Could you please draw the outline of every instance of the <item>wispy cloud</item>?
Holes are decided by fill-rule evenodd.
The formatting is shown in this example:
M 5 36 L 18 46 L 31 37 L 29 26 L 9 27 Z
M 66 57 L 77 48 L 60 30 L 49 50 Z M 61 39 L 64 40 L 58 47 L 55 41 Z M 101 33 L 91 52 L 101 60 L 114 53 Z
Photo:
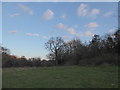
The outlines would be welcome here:
M 50 38 L 47 36 L 42 36 L 42 38 L 46 39 Z
M 91 10 L 90 15 L 91 16 L 95 18 L 96 18 L 96 17 L 100 12 L 100 10 L 96 8 L 95 8 Z
M 9 31 L 9 33 L 14 34 L 18 32 L 17 30 L 13 30 Z
M 87 4 L 82 4 L 84 3 L 80 4 L 79 8 L 78 6 L 77 12 L 78 16 L 85 16 L 89 13 L 88 12 Z
M 75 28 L 79 27 L 77 26 L 79 25 L 74 25 L 74 29 L 73 27 L 69 27 L 66 25 L 62 23 L 58 23 L 58 25 L 57 23 L 55 27 L 59 29 L 65 29 L 69 34 L 79 37 L 83 36 L 82 35 L 81 33 L 77 32 Z M 67 39 L 71 37 L 68 36 L 63 36 L 63 39 Z
M 54 12 L 52 10 L 48 9 L 48 10 L 44 12 L 43 17 L 43 19 L 48 20 L 52 19 L 54 15 Z
M 57 25 L 56 23 L 56 28 L 61 29 L 66 29 L 68 27 L 62 23 L 58 23 Z
M 106 17 L 110 16 L 114 13 L 110 11 L 108 12 L 107 12 L 103 15 Z
M 39 37 L 39 34 L 27 33 L 25 34 L 29 36 L 34 36 Z
M 68 33 L 77 37 L 82 37 L 83 35 L 83 33 L 76 31 L 76 29 L 72 27 L 68 27 L 67 30 Z
M 95 22 L 91 22 L 85 25 L 89 30 L 82 32 L 84 31 L 80 32 L 82 31 L 78 31 L 75 29 L 79 26 L 78 25 L 74 25 L 74 29 L 73 27 L 69 27 L 65 25 L 62 23 L 57 24 L 56 27 L 60 29 L 64 29 L 67 30 L 68 33 L 75 36 L 80 38 L 81 37 L 88 37 L 89 35 L 89 37 L 94 35 L 92 31 L 93 30 L 99 26 L 100 25 Z M 71 37 L 68 36 L 64 36 L 61 38 L 65 39 L 69 39 Z
M 96 16 L 100 13 L 100 9 L 94 8 L 95 9 L 90 9 L 87 4 L 82 4 L 84 3 L 80 4 L 80 5 L 77 9 L 77 15 L 80 16 L 88 16 L 96 18 Z
M 77 29 L 74 29 L 78 27 L 78 25 L 74 25 L 74 27 L 70 27 L 62 23 L 58 23 L 58 25 L 57 23 L 55 27 L 59 29 L 63 29 L 66 30 L 69 34 L 79 37 L 83 36 L 82 35 L 82 34 L 75 30 Z M 63 39 L 65 39 L 69 38 L 69 36 L 63 36 Z
M 86 31 L 85 34 L 87 36 L 93 36 L 94 34 L 90 31 Z
M 74 28 L 68 28 L 67 30 L 70 34 L 75 35 L 76 35 L 76 32 Z
M 86 26 L 90 29 L 93 29 L 99 26 L 96 22 L 92 22 L 86 25 L 84 26 Z
M 27 6 L 26 6 L 22 4 L 18 4 L 18 6 L 21 10 L 30 15 L 33 15 L 33 10 Z
M 48 36 L 40 35 L 37 33 L 26 33 L 27 36 L 38 37 L 45 39 L 46 39 L 50 38 Z
M 9 16 L 11 17 L 20 16 L 22 14 L 18 13 L 14 13 Z

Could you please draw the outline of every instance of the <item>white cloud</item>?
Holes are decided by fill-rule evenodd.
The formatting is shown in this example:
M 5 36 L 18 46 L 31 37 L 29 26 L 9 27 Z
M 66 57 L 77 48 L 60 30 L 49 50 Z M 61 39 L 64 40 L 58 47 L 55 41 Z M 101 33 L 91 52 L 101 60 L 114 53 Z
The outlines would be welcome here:
M 67 30 L 70 34 L 75 35 L 76 35 L 76 32 L 74 28 L 68 28 Z
M 48 20 L 52 19 L 54 15 L 54 12 L 52 10 L 48 9 L 48 10 L 44 12 L 43 17 L 43 19 Z
M 86 27 L 91 28 L 95 28 L 99 26 L 96 22 L 92 22 L 86 25 L 88 26 Z
M 29 36 L 34 36 L 39 37 L 39 34 L 27 33 L 25 34 Z
M 106 17 L 110 16 L 114 13 L 110 11 L 108 12 L 107 12 L 103 15 Z
M 62 29 L 66 29 L 68 27 L 62 23 L 60 23 L 56 25 L 57 28 Z
M 86 16 L 95 17 L 96 19 L 96 17 L 100 12 L 100 10 L 96 8 L 92 9 L 89 8 L 87 4 L 82 4 L 84 3 L 80 4 L 81 5 L 77 8 L 77 12 L 78 16 Z
M 87 4 L 82 4 L 84 3 L 80 4 L 79 8 L 78 6 L 77 12 L 78 16 L 85 16 L 89 13 L 88 12 Z
M 10 17 L 20 16 L 20 13 L 13 13 L 15 14 L 11 14 Z
M 86 31 L 85 34 L 87 36 L 93 36 L 94 34 L 90 31 Z
M 17 30 L 11 30 L 13 31 L 9 31 L 9 33 L 14 34 L 18 32 Z
M 26 6 L 22 4 L 18 4 L 18 7 L 23 11 L 26 13 L 30 14 L 28 15 L 33 15 L 33 10 L 27 6 Z
M 65 19 L 66 18 L 66 14 L 62 14 L 60 17 L 60 18 Z
M 96 9 L 92 9 L 90 13 L 91 16 L 96 18 L 96 15 L 100 13 L 100 10 L 95 8 Z
M 44 39 L 48 39 L 50 37 L 46 36 L 40 35 L 36 33 L 26 33 L 27 36 L 40 37 Z

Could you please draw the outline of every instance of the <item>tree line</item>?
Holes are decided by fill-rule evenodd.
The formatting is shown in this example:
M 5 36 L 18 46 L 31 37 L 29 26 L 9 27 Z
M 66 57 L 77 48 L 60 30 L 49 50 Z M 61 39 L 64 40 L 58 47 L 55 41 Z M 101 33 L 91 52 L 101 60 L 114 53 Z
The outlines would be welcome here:
M 28 58 L 28 60 L 25 56 L 17 57 L 18 56 L 8 54 L 8 52 L 6 53 L 7 52 L 2 52 L 2 65 L 3 69 L 5 67 L 33 67 L 46 66 L 53 66 L 54 61 L 53 60 L 49 60 L 49 61 L 43 59 L 42 61 L 41 58 Z
M 45 47 L 49 52 L 50 53 L 46 56 L 50 59 L 48 61 L 46 60 L 41 60 L 41 58 L 30 58 L 28 59 L 23 56 L 19 58 L 15 56 L 11 55 L 10 54 L 10 50 L 6 48 L 2 47 L 1 47 L 2 59 L 2 66 L 5 67 L 16 67 L 31 66 L 29 67 L 36 66 L 47 66 L 64 65 L 104 65 L 102 64 L 109 65 L 116 65 L 120 64 L 119 57 L 120 59 L 120 30 L 119 28 L 116 32 L 111 35 L 105 35 L 104 38 L 99 36 L 100 35 L 95 35 L 93 36 L 91 42 L 90 40 L 88 44 L 84 43 L 82 43 L 79 38 L 74 39 L 67 42 L 66 42 L 60 37 L 52 37 L 45 43 Z

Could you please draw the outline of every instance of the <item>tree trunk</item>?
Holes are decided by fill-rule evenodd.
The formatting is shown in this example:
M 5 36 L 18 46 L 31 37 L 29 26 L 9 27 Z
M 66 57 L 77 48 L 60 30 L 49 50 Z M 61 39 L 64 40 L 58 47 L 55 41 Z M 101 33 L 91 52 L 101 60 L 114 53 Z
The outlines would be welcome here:
M 55 53 L 55 61 L 57 63 L 55 63 L 57 67 L 58 63 L 58 59 L 57 50 Z

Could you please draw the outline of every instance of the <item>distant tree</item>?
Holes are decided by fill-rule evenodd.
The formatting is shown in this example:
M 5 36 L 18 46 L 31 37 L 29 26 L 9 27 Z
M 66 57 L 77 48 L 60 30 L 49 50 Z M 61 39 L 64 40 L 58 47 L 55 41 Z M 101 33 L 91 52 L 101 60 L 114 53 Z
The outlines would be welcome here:
M 32 63 L 33 61 L 33 66 L 36 66 L 37 67 L 41 66 L 41 58 L 33 58 Z
M 10 54 L 10 50 L 7 48 L 0 46 L 0 52 L 8 54 Z
M 67 59 L 70 61 L 67 61 L 72 63 L 70 64 L 79 64 L 79 62 L 82 58 L 82 56 L 84 49 L 83 51 L 84 46 L 78 38 L 76 39 L 74 39 L 66 43 L 66 47 L 65 51 L 66 53 L 65 54 L 67 55 Z
M 100 54 L 101 54 L 100 51 L 100 47 L 101 39 L 99 35 L 94 35 L 92 40 L 89 45 L 90 52 L 92 56 L 92 57 L 97 55 Z
M 120 55 L 120 28 L 113 34 L 115 43 L 115 48 L 116 52 Z
M 114 53 L 114 49 L 115 43 L 113 39 L 109 34 L 106 40 L 106 44 L 107 52 L 111 52 Z
M 21 56 L 19 63 L 20 66 L 23 67 L 27 65 L 27 60 L 25 56 Z

